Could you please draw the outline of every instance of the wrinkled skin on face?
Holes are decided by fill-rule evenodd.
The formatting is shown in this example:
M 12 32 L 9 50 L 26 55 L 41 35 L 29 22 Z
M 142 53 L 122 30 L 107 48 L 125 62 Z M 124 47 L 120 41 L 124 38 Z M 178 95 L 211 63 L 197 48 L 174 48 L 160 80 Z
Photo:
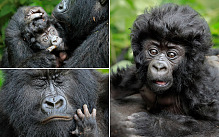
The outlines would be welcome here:
M 67 58 L 67 54 L 64 51 L 67 49 L 64 43 L 65 43 L 64 31 L 60 24 L 54 19 L 48 15 L 42 7 L 28 6 L 23 6 L 25 7 L 20 7 L 17 11 L 12 17 L 5 31 L 6 35 L 6 49 L 2 59 L 2 67 L 7 67 L 11 68 L 11 67 L 34 68 L 47 68 L 60 67 L 63 63 L 63 61 Z
M 67 53 L 63 51 L 66 50 L 65 43 L 64 45 L 64 41 L 60 36 L 60 32 L 58 32 L 58 31 L 52 23 L 49 23 L 48 15 L 44 10 L 42 7 L 31 7 L 26 10 L 27 13 L 26 18 L 27 26 L 28 24 L 30 28 L 34 30 L 34 29 L 38 30 L 35 35 L 35 38 L 31 38 L 31 42 L 36 43 L 31 46 L 36 50 L 40 49 L 41 50 L 46 50 L 50 52 L 51 52 L 57 56 L 56 61 L 56 67 L 60 67 L 61 66 L 63 61 L 67 58 Z
M 97 85 L 96 80 L 93 76 L 89 70 L 12 70 L 7 73 L 6 83 L 3 89 L 2 89 L 0 101 L 1 103 L 0 108 L 5 108 L 5 109 L 1 109 L 1 117 L 0 122 L 10 123 L 10 125 L 0 124 L 5 126 L 0 128 L 0 136 L 20 136 L 22 135 L 27 137 L 48 136 L 60 137 L 61 136 L 65 137 L 69 137 L 73 134 L 71 132 L 76 129 L 77 123 L 74 118 L 74 115 L 76 115 L 78 109 L 83 110 L 84 112 L 86 116 L 90 116 L 92 109 L 96 108 L 95 102 L 97 98 L 96 94 L 97 90 Z M 85 126 L 89 128 L 91 123 L 96 127 L 92 131 L 96 133 L 97 125 L 95 117 L 96 113 L 87 121 L 82 120 L 84 125 L 79 127 L 81 131 Z M 83 105 L 86 104 L 85 110 L 83 109 Z M 84 116 L 81 113 L 79 116 L 80 117 Z
M 151 89 L 154 93 L 158 94 L 162 94 L 162 92 L 167 90 L 172 86 L 173 82 L 173 72 L 178 66 L 182 60 L 184 56 L 185 52 L 184 48 L 182 46 L 168 42 L 164 43 L 159 42 L 155 40 L 146 40 L 142 43 L 143 47 L 143 51 L 141 51 L 145 54 L 146 60 L 149 64 L 148 65 L 146 77 L 146 83 L 149 89 Z
M 128 136 L 160 136 L 165 137 L 188 136 L 213 136 L 218 135 L 219 106 L 218 101 L 218 84 L 219 80 L 218 73 L 218 67 L 215 66 L 215 59 L 206 60 L 206 56 L 212 46 L 211 35 L 207 22 L 195 10 L 188 6 L 181 6 L 173 4 L 165 4 L 160 6 L 145 10 L 144 14 L 138 16 L 133 26 L 131 36 L 131 40 L 134 58 L 136 66 L 117 71 L 118 74 L 114 74 L 111 89 L 114 95 L 112 96 L 118 101 L 114 105 L 122 106 L 118 111 L 118 116 L 123 115 L 125 120 L 118 120 L 116 126 L 120 126 L 125 125 L 122 133 L 128 134 Z M 138 106 L 131 106 L 136 102 L 136 93 L 140 93 L 141 97 Z M 141 101 L 147 102 L 144 105 Z M 123 111 L 127 109 L 128 113 Z
M 58 20 L 65 30 L 65 31 L 68 35 L 69 39 L 75 38 L 76 42 L 79 39 L 83 39 L 88 35 L 90 35 L 91 31 L 98 25 L 108 20 L 108 10 L 109 6 L 108 5 L 109 1 L 107 0 L 62 0 L 56 7 L 53 12 L 52 16 L 53 16 Z M 77 29 L 81 28 L 80 29 L 80 30 Z
M 52 24 L 48 24 L 48 27 L 46 27 L 47 22 L 48 18 L 48 14 L 46 13 L 42 7 L 32 7 L 27 9 L 26 10 L 27 14 L 26 17 L 26 21 L 28 24 L 30 28 L 32 28 L 39 29 L 39 31 L 36 35 L 36 42 L 37 42 L 45 48 L 51 52 L 51 51 L 56 48 L 59 50 L 64 50 L 64 43 L 63 39 L 59 36 L 59 33 L 57 29 Z M 52 49 L 49 49 L 50 46 L 56 46 Z M 42 27 L 42 29 L 40 31 L 41 25 Z M 32 42 L 34 42 L 34 39 L 32 39 Z
M 58 48 L 60 50 L 64 50 L 64 43 L 62 38 L 60 38 L 58 33 L 54 26 L 51 25 L 51 26 L 46 29 L 48 30 L 45 30 L 41 35 L 40 33 L 37 37 L 37 42 L 38 42 L 42 45 L 46 47 L 47 49 L 51 46 L 57 46 L 53 48 Z

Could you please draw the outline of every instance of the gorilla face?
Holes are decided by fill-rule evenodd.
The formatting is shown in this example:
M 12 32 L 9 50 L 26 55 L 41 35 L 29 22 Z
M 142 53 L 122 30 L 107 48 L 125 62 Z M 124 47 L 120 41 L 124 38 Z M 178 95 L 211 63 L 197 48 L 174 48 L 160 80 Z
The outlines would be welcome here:
M 107 20 L 108 20 L 109 16 L 108 17 L 109 1 L 107 0 L 62 0 L 56 7 L 53 12 L 52 15 L 53 16 L 57 19 L 65 30 L 65 32 L 69 35 L 71 35 L 68 37 L 76 37 L 80 38 L 85 36 L 89 34 L 91 30 L 92 30 L 99 24 Z
M 58 74 L 54 74 L 54 75 L 46 77 L 47 76 L 42 76 L 34 78 L 31 83 L 31 86 L 35 87 L 37 93 L 41 93 L 39 97 L 39 94 L 34 95 L 41 99 L 40 101 L 40 105 L 41 121 L 44 125 L 45 124 L 49 122 L 58 121 L 68 121 L 72 120 L 72 114 L 73 114 L 75 110 L 72 107 L 68 100 L 69 97 L 68 97 L 63 88 L 60 84 L 62 84 L 63 80 L 62 79 L 63 77 Z
M 42 34 L 38 34 L 36 40 L 39 43 L 47 48 L 47 50 L 51 51 L 49 47 L 54 46 L 56 46 L 52 48 L 57 48 L 59 50 L 64 50 L 64 43 L 63 39 L 59 37 L 59 34 L 55 27 L 52 25 L 50 25 Z
M 69 10 L 71 6 L 73 6 L 74 1 L 68 0 L 62 0 L 55 8 L 52 15 L 61 22 L 70 22 L 71 15 L 70 14 L 69 12 L 71 11 Z M 66 15 L 68 15 L 69 13 L 69 16 Z
M 145 40 L 143 43 L 143 54 L 145 54 L 146 60 L 148 63 L 147 74 L 146 79 L 147 77 L 147 84 L 150 89 L 154 92 L 158 94 L 160 94 L 171 87 L 173 83 L 173 72 L 178 66 L 181 62 L 184 56 L 185 52 L 184 48 L 180 45 L 175 44 L 168 42 L 162 43 L 155 40 Z
M 91 109 L 95 108 L 96 96 L 96 85 L 95 80 L 89 71 L 83 70 L 14 70 L 10 72 L 10 78 L 6 79 L 8 80 L 2 91 L 0 100 L 4 115 L 9 119 L 10 119 L 10 123 L 15 130 L 18 135 L 31 136 L 62 136 L 66 137 L 70 136 L 71 132 L 75 130 L 76 126 L 75 121 L 73 117 L 77 109 L 82 109 L 83 104 L 88 104 L 89 110 L 91 113 Z

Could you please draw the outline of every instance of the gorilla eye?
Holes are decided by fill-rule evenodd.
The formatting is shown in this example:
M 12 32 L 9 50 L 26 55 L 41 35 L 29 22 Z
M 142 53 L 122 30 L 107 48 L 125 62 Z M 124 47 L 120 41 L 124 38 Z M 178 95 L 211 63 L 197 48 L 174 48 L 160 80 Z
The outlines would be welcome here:
M 150 55 L 154 55 L 153 56 L 158 54 L 158 50 L 154 49 L 150 49 L 149 52 Z
M 173 52 L 169 52 L 168 51 L 167 56 L 172 59 L 176 57 L 177 54 Z
M 56 78 L 54 81 L 58 84 L 62 84 L 63 83 L 63 79 L 59 78 Z
M 48 41 L 48 37 L 46 36 L 45 35 L 42 39 L 42 41 L 47 42 Z
M 46 86 L 46 81 L 45 80 L 37 79 L 32 81 L 32 85 L 40 88 Z

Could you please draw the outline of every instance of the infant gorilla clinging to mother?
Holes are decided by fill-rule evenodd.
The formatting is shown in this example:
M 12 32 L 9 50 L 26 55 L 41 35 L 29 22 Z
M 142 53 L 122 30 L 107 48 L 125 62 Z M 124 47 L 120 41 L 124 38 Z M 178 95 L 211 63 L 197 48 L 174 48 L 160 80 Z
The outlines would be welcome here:
M 188 6 L 181 6 L 173 4 L 166 4 L 161 6 L 146 10 L 144 14 L 139 15 L 133 24 L 131 35 L 131 44 L 135 62 L 135 66 L 129 67 L 125 69 L 118 70 L 117 73 L 111 76 L 111 95 L 113 99 L 111 110 L 114 110 L 114 113 L 111 112 L 111 136 L 142 136 L 153 137 L 157 136 L 164 137 L 180 137 L 189 135 L 192 136 L 218 136 L 219 118 L 219 69 L 218 62 L 205 57 L 210 52 L 212 45 L 210 29 L 207 23 L 200 14 Z M 138 96 L 132 94 L 139 94 L 142 98 Z
M 7 48 L 3 56 L 2 67 L 47 67 L 45 68 L 54 67 L 61 67 L 62 63 L 67 57 L 65 50 L 67 49 L 64 43 L 64 36 L 62 28 L 56 20 L 51 17 L 49 17 L 47 13 L 40 7 L 21 7 L 12 18 L 6 30 L 6 42 Z

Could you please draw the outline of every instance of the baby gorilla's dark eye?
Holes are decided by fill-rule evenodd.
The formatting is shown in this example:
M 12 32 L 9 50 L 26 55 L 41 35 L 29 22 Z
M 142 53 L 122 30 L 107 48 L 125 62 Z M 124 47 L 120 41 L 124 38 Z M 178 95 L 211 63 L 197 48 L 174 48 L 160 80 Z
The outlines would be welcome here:
M 154 55 L 153 56 L 158 54 L 158 50 L 154 49 L 150 49 L 149 52 L 150 55 Z
M 169 52 L 168 51 L 167 56 L 172 59 L 176 57 L 177 54 L 173 52 Z
M 42 39 L 42 41 L 47 42 L 48 41 L 48 37 L 47 36 L 43 36 Z

